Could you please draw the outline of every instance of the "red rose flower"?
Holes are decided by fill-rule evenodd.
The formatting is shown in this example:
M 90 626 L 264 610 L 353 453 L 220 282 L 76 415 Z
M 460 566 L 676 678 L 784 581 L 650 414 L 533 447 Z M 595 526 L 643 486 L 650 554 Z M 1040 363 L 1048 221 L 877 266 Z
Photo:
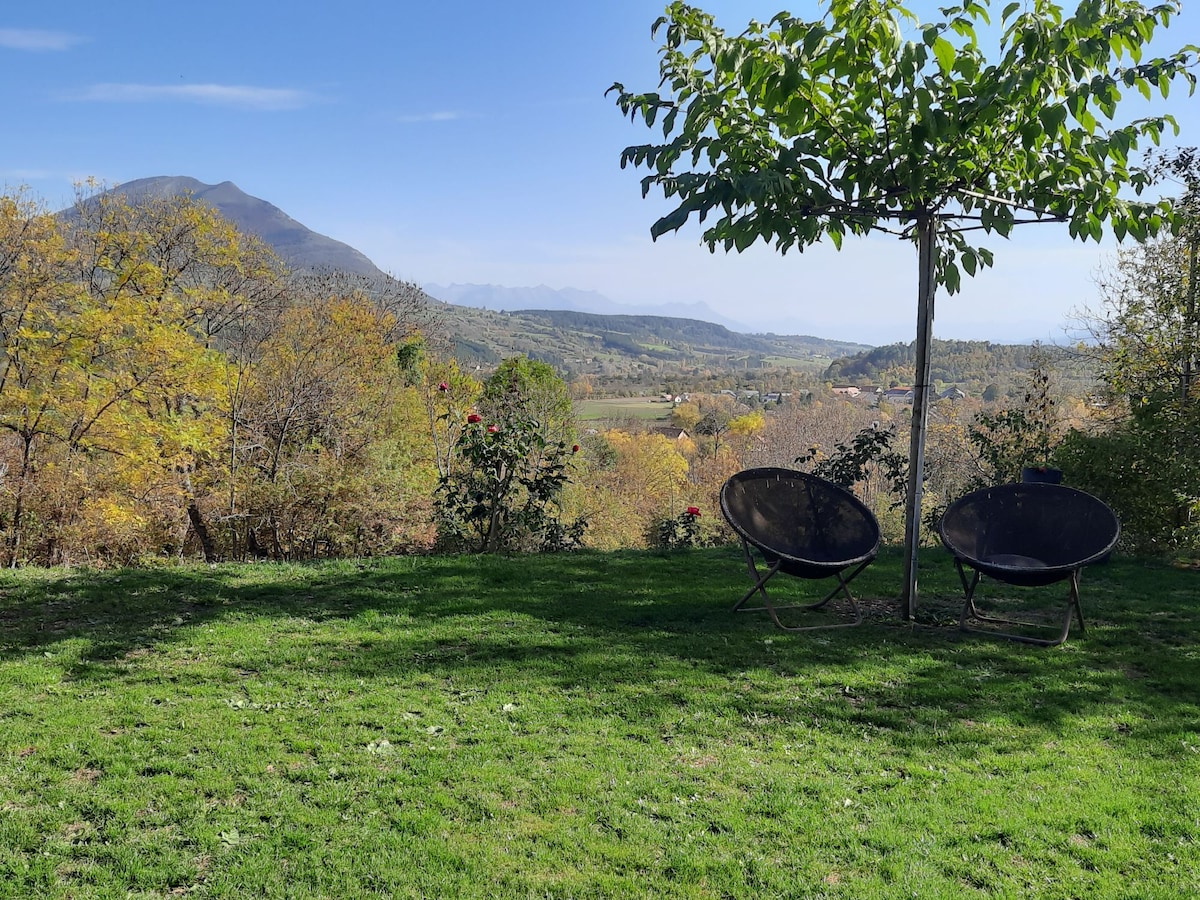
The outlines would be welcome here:
M 695 506 L 689 506 L 686 510 L 686 514 L 690 516 L 696 517 L 700 517 L 700 509 Z
M 496 433 L 499 431 L 499 427 L 493 423 L 492 425 L 488 425 L 486 429 L 488 433 Z
M 467 424 L 475 424 L 481 422 L 481 415 L 473 413 L 467 416 Z
M 571 449 L 572 454 L 577 453 L 580 451 L 580 447 L 578 444 L 574 444 Z

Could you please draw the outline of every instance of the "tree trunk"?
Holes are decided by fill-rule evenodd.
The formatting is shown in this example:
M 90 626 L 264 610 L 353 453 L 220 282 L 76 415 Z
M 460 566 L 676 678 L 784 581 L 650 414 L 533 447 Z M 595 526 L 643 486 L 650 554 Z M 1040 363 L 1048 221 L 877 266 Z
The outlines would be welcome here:
M 265 559 L 270 557 L 269 552 L 261 546 L 257 538 L 256 531 L 251 521 L 247 516 L 246 523 L 246 543 L 247 552 L 253 559 Z
M 920 535 L 925 441 L 928 416 L 928 399 L 931 363 L 930 354 L 934 313 L 935 281 L 935 219 L 926 213 L 917 220 L 919 268 L 918 325 L 916 343 L 916 363 L 905 518 L 905 571 L 902 601 L 902 616 L 910 620 L 917 611 L 917 569 Z
M 201 511 L 194 498 L 188 498 L 187 513 L 190 525 L 195 533 L 200 544 L 205 563 L 212 563 L 217 561 L 215 548 Z
M 1197 284 L 1198 270 L 1198 252 L 1200 245 L 1200 224 L 1193 226 L 1188 245 L 1188 280 L 1185 319 L 1185 339 L 1183 369 L 1181 384 L 1181 400 L 1185 408 L 1189 401 L 1194 374 L 1198 325 L 1196 317 Z
M 32 470 L 31 449 L 33 438 L 27 434 L 22 434 L 22 455 L 21 466 L 9 533 L 6 543 L 7 565 L 12 568 L 17 567 L 24 523 L 25 500 L 27 483 Z

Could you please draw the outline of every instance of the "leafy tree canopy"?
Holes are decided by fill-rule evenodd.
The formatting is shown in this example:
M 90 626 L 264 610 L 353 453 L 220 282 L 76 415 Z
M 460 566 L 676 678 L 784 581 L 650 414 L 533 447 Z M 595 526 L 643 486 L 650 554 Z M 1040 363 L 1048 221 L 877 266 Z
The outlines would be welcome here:
M 573 404 L 567 386 L 550 364 L 522 356 L 506 358 L 484 383 L 479 402 L 480 411 L 502 422 L 512 418 L 531 418 L 537 421 L 542 433 L 553 440 L 567 440 L 573 437 L 574 421 Z
M 1073 237 L 1099 239 L 1107 219 L 1118 237 L 1156 234 L 1173 217 L 1170 202 L 1139 202 L 1117 195 L 1124 184 L 1140 195 L 1153 179 L 1133 163 L 1132 152 L 1177 126 L 1169 114 L 1153 115 L 1122 125 L 1110 125 L 1126 92 L 1167 95 L 1173 80 L 1181 76 L 1195 90 L 1196 46 L 1153 59 L 1143 57 L 1147 43 L 1180 11 L 1177 0 L 1147 7 L 1133 0 L 1083 0 L 1071 16 L 1050 0 L 1006 4 L 1000 14 L 999 47 L 991 60 L 981 41 L 991 23 L 990 3 L 970 0 L 943 9 L 944 21 L 924 25 L 897 0 L 832 0 L 823 19 L 806 22 L 783 12 L 732 37 L 716 26 L 711 14 L 675 1 L 653 27 L 666 33 L 660 63 L 662 93 L 634 93 L 615 83 L 619 109 L 652 125 L 661 120 L 665 143 L 627 147 L 621 165 L 646 166 L 643 195 L 656 187 L 679 205 L 652 225 L 653 237 L 681 228 L 694 215 L 706 225 L 702 238 L 710 249 L 742 250 L 761 237 L 783 251 L 804 248 L 827 237 L 840 247 L 844 235 L 883 231 L 907 236 L 916 219 L 932 216 L 944 224 L 935 280 L 953 294 L 960 285 L 959 263 L 969 275 L 992 263 L 992 254 L 964 236 L 973 229 L 1005 236 L 1022 221 L 1066 221 Z

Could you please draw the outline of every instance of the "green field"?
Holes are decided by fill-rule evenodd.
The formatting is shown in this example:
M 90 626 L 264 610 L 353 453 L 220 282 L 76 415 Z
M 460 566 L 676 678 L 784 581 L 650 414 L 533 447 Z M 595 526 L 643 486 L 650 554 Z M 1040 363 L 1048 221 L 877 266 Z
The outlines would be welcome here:
M 729 612 L 747 582 L 739 552 L 732 547 L 679 553 L 632 552 L 501 558 L 435 557 L 107 572 L 21 571 L 0 574 L 0 898 L 627 898 L 1090 898 L 1200 897 L 1200 618 L 1198 573 L 1125 558 L 1087 570 L 1082 595 L 1089 630 L 1050 650 L 960 633 L 954 625 L 961 590 L 947 554 L 930 550 L 922 560 L 922 614 L 914 626 L 894 615 L 903 554 L 890 549 L 854 583 L 874 613 L 863 628 L 804 634 L 780 633 L 761 614 Z M 1062 584 L 1019 594 L 1025 598 L 1063 600 Z M 793 581 L 780 589 L 812 599 L 818 585 Z
M 581 421 L 594 421 L 610 419 L 641 419 L 669 421 L 672 410 L 672 404 L 653 398 L 606 398 L 584 400 L 578 406 L 578 416 Z

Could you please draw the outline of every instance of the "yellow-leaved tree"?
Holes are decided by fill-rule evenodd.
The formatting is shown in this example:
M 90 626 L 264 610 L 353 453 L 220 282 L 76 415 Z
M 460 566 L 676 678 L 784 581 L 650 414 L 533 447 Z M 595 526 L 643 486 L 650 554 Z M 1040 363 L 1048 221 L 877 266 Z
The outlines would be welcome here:
M 45 494 L 36 483 L 44 444 L 53 443 L 64 431 L 55 396 L 57 383 L 77 380 L 78 343 L 72 339 L 70 324 L 76 313 L 78 297 L 61 278 L 70 255 L 54 218 L 23 194 L 0 197 L 0 412 L 4 481 L 0 519 L 3 523 L 5 562 L 11 566 L 22 554 L 29 508 Z
M 674 516 L 690 503 L 683 502 L 688 474 L 688 463 L 675 443 L 660 433 L 633 433 L 617 430 L 610 430 L 584 441 L 587 468 L 578 481 L 582 482 L 571 499 L 589 522 L 587 543 L 601 549 L 647 546 L 647 538 L 659 520 Z
M 365 552 L 387 548 L 387 509 L 403 499 L 395 495 L 395 479 L 414 454 L 411 443 L 397 442 L 397 434 L 424 435 L 420 403 L 413 386 L 407 385 L 396 355 L 400 339 L 395 317 L 362 293 L 297 295 L 281 315 L 274 332 L 264 340 L 250 373 L 243 423 L 243 445 L 251 448 L 237 475 L 247 521 L 246 540 L 250 553 L 281 558 L 301 558 L 352 551 Z
M 236 288 L 248 278 L 246 239 L 210 209 L 185 198 L 144 198 L 135 204 L 115 194 L 81 194 L 73 211 L 55 217 L 18 194 L 0 202 L 0 423 L 7 476 L 1 501 L 6 563 L 123 560 L 178 547 L 190 525 L 183 511 L 194 505 L 195 475 L 221 454 L 228 431 L 224 357 L 212 344 L 225 319 L 245 301 Z M 258 258 L 268 263 L 270 256 L 257 247 Z
M 116 322 L 105 355 L 108 365 L 92 376 L 107 383 L 112 408 L 102 423 L 110 445 L 118 446 L 121 463 L 106 470 L 115 478 L 111 488 L 144 516 L 158 546 L 179 549 L 189 531 L 197 537 L 206 558 L 214 559 L 213 541 L 201 508 L 205 499 L 223 484 L 233 423 L 230 384 L 231 355 L 226 352 L 261 330 L 256 320 L 278 314 L 283 266 L 259 239 L 242 234 L 214 210 L 186 195 L 140 197 L 132 200 L 116 193 L 80 193 L 74 211 L 65 219 L 76 265 L 74 277 L 96 309 Z M 91 526 L 113 519 L 111 504 L 99 515 L 82 517 Z

